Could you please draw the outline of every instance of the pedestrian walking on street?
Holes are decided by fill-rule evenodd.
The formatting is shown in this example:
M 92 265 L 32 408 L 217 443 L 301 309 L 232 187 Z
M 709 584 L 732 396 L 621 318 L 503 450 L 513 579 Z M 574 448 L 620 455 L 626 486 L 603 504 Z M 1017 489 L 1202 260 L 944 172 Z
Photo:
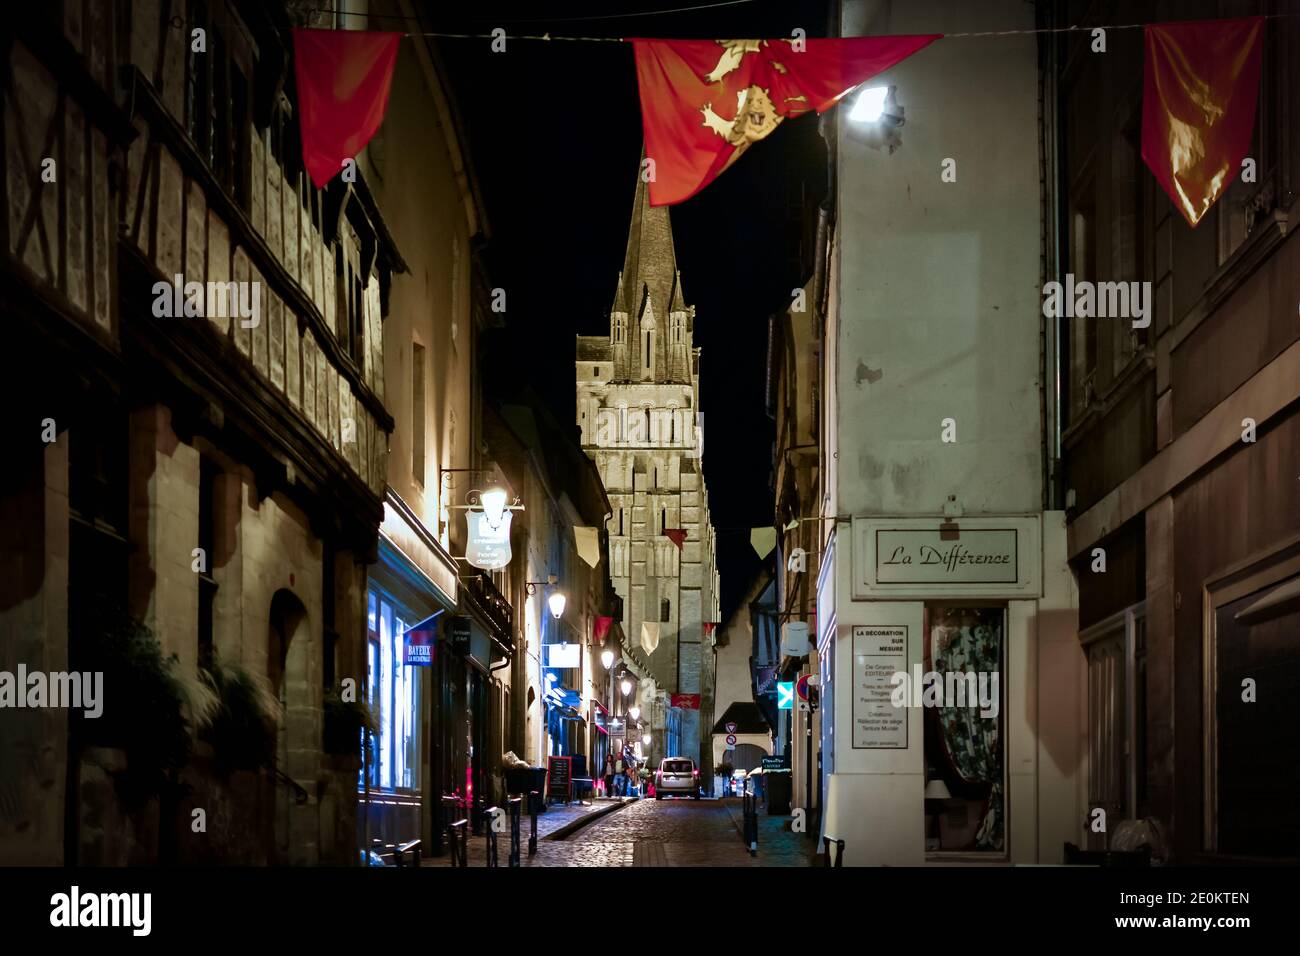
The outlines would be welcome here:
M 608 798 L 614 796 L 615 763 L 615 759 L 612 753 L 607 753 L 604 766 L 605 794 Z

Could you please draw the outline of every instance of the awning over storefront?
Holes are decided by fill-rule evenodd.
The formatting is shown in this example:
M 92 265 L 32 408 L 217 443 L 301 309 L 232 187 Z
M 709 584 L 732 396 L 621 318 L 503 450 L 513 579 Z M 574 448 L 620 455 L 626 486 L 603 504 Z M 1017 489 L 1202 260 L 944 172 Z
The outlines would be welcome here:
M 384 516 L 380 529 L 379 549 L 381 562 L 401 574 L 408 585 L 418 592 L 433 596 L 435 604 L 454 609 L 457 605 L 459 588 L 456 563 L 403 500 L 390 487 L 385 494 Z

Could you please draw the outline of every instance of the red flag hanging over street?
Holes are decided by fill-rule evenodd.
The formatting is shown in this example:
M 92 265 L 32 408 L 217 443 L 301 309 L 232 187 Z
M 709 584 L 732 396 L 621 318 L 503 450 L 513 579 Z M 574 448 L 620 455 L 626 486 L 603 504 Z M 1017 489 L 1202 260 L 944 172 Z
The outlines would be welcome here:
M 613 622 L 613 616 L 596 616 L 593 627 L 593 640 L 599 643 L 603 643 Z
M 304 167 L 318 189 L 340 172 L 344 160 L 356 157 L 378 130 L 385 116 L 401 33 L 304 29 L 295 28 L 292 32 Z
M 1237 176 L 1251 141 L 1260 81 L 1261 52 L 1264 17 L 1155 24 L 1146 26 L 1142 134 L 1142 158 L 1190 225 L 1195 226 Z
M 687 537 L 687 531 L 684 529 L 673 529 L 665 528 L 662 533 L 669 538 L 677 547 L 680 552 L 682 550 L 684 542 Z
M 646 156 L 654 161 L 654 178 L 648 182 L 651 206 L 671 205 L 692 197 L 735 161 L 752 143 L 767 137 L 784 118 L 812 111 L 823 112 L 836 104 L 843 95 L 934 41 L 939 35 L 792 40 L 663 40 L 633 39 L 641 104 Z

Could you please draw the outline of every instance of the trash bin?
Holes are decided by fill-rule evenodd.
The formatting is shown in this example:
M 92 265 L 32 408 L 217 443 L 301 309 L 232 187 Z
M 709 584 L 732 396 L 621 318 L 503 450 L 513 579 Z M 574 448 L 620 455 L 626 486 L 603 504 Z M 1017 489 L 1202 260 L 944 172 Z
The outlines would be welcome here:
M 517 767 L 504 770 L 507 792 L 511 794 L 520 794 L 527 798 L 531 791 L 537 791 L 538 795 L 534 804 L 530 807 L 528 799 L 524 800 L 523 813 L 541 813 L 545 811 L 546 768 Z
M 792 776 L 790 770 L 769 770 L 763 775 L 766 798 L 766 804 L 768 815 L 789 815 L 791 811 L 792 787 Z

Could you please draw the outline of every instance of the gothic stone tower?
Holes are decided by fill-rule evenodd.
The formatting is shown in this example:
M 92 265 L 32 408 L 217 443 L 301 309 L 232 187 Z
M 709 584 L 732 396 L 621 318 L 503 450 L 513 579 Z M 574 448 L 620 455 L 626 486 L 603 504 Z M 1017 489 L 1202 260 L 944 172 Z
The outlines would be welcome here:
M 624 603 L 624 633 L 648 650 L 654 692 L 650 701 L 644 680 L 640 704 L 654 729 L 651 759 L 676 755 L 701 757 L 700 710 L 669 708 L 669 694 L 701 694 L 707 644 L 701 624 L 718 619 L 718 583 L 714 539 L 702 469 L 702 431 L 698 403 L 699 349 L 693 346 L 694 307 L 685 304 L 676 263 L 668 209 L 650 207 L 645 183 L 638 179 L 625 258 L 611 310 L 609 335 L 578 336 L 576 352 L 577 417 L 584 449 L 599 468 L 613 511 L 608 523 L 611 575 Z M 680 551 L 664 529 L 683 529 L 687 535 Z

